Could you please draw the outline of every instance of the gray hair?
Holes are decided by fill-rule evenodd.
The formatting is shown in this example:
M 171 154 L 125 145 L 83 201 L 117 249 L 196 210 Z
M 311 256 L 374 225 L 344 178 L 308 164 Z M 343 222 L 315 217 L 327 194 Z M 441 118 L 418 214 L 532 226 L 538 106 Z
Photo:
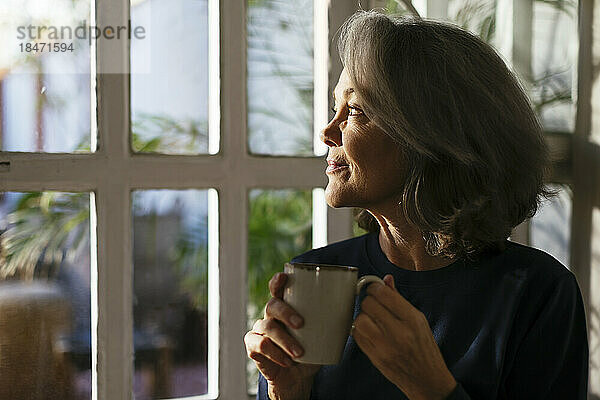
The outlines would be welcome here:
M 452 257 L 476 253 L 502 245 L 514 226 L 535 214 L 541 198 L 552 195 L 543 185 L 548 155 L 540 124 L 523 89 L 493 48 L 475 36 L 454 25 L 411 17 L 393 18 L 374 11 L 359 11 L 347 20 L 340 30 L 338 48 L 342 62 L 348 73 L 365 114 L 398 144 L 407 167 L 401 206 L 407 220 L 421 230 L 430 254 Z M 376 227 L 368 214 L 362 213 L 358 220 L 372 231 Z

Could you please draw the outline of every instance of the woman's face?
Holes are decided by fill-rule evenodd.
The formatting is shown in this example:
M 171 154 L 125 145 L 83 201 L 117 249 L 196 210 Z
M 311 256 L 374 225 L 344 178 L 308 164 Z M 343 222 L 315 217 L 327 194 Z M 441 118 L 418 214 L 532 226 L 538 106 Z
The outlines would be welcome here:
M 325 192 L 328 204 L 333 207 L 343 207 L 354 206 L 369 209 L 374 209 L 390 200 L 396 201 L 402 187 L 401 159 L 398 145 L 366 116 L 352 86 L 350 78 L 344 68 L 334 91 L 335 104 L 334 109 L 335 115 L 328 125 L 321 131 L 321 140 L 329 146 L 327 174 L 329 181 Z

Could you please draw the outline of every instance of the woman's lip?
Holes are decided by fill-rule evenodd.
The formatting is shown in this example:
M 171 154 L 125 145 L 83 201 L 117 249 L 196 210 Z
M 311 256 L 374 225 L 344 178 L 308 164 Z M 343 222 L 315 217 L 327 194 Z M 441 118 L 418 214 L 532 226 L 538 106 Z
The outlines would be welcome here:
M 328 165 L 331 166 L 347 166 L 349 165 L 339 162 L 337 162 L 333 160 L 327 160 Z
M 328 173 L 333 173 L 338 172 L 342 170 L 348 169 L 348 165 L 336 165 L 338 164 L 332 165 L 330 163 L 328 167 L 327 167 L 325 172 Z

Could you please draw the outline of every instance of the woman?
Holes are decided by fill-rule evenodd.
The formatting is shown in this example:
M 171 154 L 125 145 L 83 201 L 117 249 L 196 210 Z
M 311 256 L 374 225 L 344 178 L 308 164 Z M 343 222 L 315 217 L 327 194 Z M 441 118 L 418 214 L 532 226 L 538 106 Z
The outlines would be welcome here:
M 326 197 L 329 206 L 363 208 L 358 221 L 372 233 L 304 253 L 292 261 L 359 266 L 360 275 L 375 274 L 383 277 L 386 285 L 372 284 L 357 300 L 353 328 L 340 364 L 332 366 L 303 365 L 292 360 L 304 351 L 284 327 L 301 327 L 303 318 L 281 299 L 287 275 L 276 273 L 269 285 L 272 296 L 265 309 L 265 314 L 245 336 L 246 350 L 261 372 L 258 399 L 429 399 L 586 399 L 588 352 L 584 311 L 575 276 L 547 253 L 507 241 L 512 228 L 535 213 L 540 198 L 549 195 L 542 184 L 548 156 L 539 124 L 522 89 L 494 50 L 474 36 L 452 25 L 414 19 L 393 19 L 378 13 L 361 11 L 350 18 L 341 29 L 339 48 L 344 68 L 334 92 L 335 116 L 322 133 L 322 140 L 329 146 Z

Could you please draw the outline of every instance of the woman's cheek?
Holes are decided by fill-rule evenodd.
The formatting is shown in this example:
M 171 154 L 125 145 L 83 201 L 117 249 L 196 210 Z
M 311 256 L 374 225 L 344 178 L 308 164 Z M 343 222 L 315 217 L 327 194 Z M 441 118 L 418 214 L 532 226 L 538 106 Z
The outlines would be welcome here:
M 346 152 L 357 152 L 361 146 L 367 146 L 367 142 L 370 135 L 370 130 L 367 126 L 355 123 L 354 123 L 344 131 L 343 140 L 343 144 Z

